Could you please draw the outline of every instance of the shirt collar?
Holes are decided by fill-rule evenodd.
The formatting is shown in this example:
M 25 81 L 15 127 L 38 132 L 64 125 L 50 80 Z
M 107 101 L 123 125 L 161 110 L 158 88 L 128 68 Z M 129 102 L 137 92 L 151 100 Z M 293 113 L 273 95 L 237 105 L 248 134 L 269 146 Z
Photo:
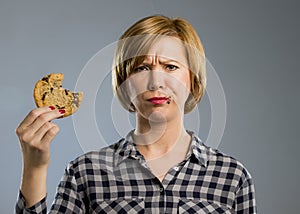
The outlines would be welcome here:
M 118 164 L 124 160 L 130 157 L 135 159 L 139 159 L 142 156 L 137 149 L 132 137 L 134 130 L 133 130 L 129 132 L 125 138 L 121 140 L 119 145 L 117 149 L 116 150 L 116 154 L 118 154 L 116 157 L 117 161 L 115 162 Z
M 134 130 L 133 130 L 129 132 L 125 138 L 121 140 L 119 145 L 117 149 L 116 150 L 116 154 L 118 154 L 116 157 L 116 164 L 118 164 L 127 158 L 140 159 L 142 156 L 137 149 L 132 137 Z M 202 142 L 200 138 L 199 138 L 191 131 L 187 131 L 191 136 L 192 139 L 190 149 L 187 155 L 188 159 L 192 153 L 196 159 L 204 166 L 206 167 L 207 165 L 208 160 L 210 152 L 210 149 Z
M 210 153 L 210 149 L 205 145 L 199 137 L 194 134 L 195 133 L 191 131 L 187 131 L 191 136 L 192 140 L 191 142 L 191 146 L 188 154 L 187 155 L 188 158 L 192 153 L 196 159 L 204 166 L 205 166 L 206 168 Z

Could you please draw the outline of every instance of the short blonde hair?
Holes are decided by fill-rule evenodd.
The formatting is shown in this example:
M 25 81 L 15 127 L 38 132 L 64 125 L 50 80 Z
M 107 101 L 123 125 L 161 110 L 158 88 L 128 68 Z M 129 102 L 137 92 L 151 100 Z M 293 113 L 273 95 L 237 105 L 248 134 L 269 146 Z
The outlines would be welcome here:
M 194 29 L 189 22 L 181 18 L 171 18 L 160 15 L 156 15 L 152 16 L 146 17 L 138 21 L 125 31 L 118 41 L 114 57 L 112 71 L 112 84 L 114 93 L 124 108 L 130 111 L 135 111 L 126 91 L 127 90 L 120 90 L 120 87 L 130 75 L 134 68 L 143 62 L 146 56 L 148 51 L 153 43 L 162 36 L 172 36 L 180 39 L 183 43 L 186 50 L 188 64 L 190 72 L 191 88 L 191 93 L 185 104 L 184 112 L 187 113 L 193 110 L 204 94 L 206 86 L 206 76 L 205 55 L 203 47 L 199 37 Z

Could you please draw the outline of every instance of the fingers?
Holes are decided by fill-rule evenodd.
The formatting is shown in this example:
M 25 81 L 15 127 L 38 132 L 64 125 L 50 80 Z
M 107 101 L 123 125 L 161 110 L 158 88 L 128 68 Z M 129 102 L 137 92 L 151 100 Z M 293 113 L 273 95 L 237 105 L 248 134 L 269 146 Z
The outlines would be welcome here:
M 35 133 L 36 132 L 46 123 L 62 116 L 62 112 L 61 114 L 60 110 L 45 110 L 47 111 L 41 114 L 37 117 L 35 119 L 31 124 L 26 127 L 31 130 L 31 132 Z
M 53 124 L 52 128 L 48 129 L 47 132 L 46 132 L 41 140 L 45 145 L 49 146 L 50 143 L 57 134 L 59 131 L 59 127 L 55 124 Z
M 34 133 L 34 143 L 37 142 L 41 142 L 43 144 L 49 144 L 53 139 L 59 131 L 59 129 L 57 125 L 51 122 L 46 122 L 38 129 L 36 133 Z
M 49 107 L 45 106 L 46 107 L 37 108 L 31 111 L 20 124 L 19 127 L 26 127 L 33 123 L 34 120 L 39 116 L 44 113 L 49 112 L 55 109 L 54 107 L 50 106 Z
M 58 126 L 50 121 L 63 115 L 64 110 L 55 110 L 55 108 L 47 107 L 41 107 L 43 108 L 38 108 L 31 111 L 20 124 L 16 130 L 16 134 L 18 135 L 22 149 L 24 165 L 27 169 L 40 167 L 49 165 L 50 157 L 50 143 L 57 134 L 59 130 Z
M 54 108 L 48 107 L 40 107 L 42 108 L 38 108 L 31 111 L 20 124 L 16 130 L 16 134 L 17 134 L 21 142 L 23 142 L 34 143 L 39 141 L 43 138 L 47 131 L 53 128 L 54 124 L 49 122 L 50 121 L 54 119 L 62 116 L 64 112 L 61 110 L 54 110 Z M 57 128 L 53 129 L 56 130 Z

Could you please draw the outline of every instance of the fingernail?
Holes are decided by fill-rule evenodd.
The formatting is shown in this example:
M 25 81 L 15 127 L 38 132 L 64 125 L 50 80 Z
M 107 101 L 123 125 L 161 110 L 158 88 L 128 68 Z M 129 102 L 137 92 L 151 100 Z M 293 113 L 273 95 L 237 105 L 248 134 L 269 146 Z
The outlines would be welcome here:
M 53 106 L 49 106 L 50 109 L 53 110 L 56 108 Z
M 64 111 L 66 110 L 62 109 L 58 111 L 61 113 L 59 114 L 64 114 L 66 112 Z

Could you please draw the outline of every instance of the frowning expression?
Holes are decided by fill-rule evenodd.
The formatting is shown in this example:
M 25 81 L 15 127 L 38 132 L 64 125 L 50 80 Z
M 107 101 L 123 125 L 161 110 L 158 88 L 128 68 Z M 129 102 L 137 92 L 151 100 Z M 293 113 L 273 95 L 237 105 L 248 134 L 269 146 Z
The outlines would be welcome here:
M 151 114 L 158 114 L 167 118 L 170 118 L 180 115 L 183 115 L 185 102 L 187 99 L 191 89 L 190 82 L 190 73 L 185 49 L 181 40 L 175 37 L 163 37 L 153 44 L 144 60 L 141 64 L 134 68 L 127 82 L 127 88 L 129 96 L 136 110 L 137 114 L 145 118 L 149 118 Z

